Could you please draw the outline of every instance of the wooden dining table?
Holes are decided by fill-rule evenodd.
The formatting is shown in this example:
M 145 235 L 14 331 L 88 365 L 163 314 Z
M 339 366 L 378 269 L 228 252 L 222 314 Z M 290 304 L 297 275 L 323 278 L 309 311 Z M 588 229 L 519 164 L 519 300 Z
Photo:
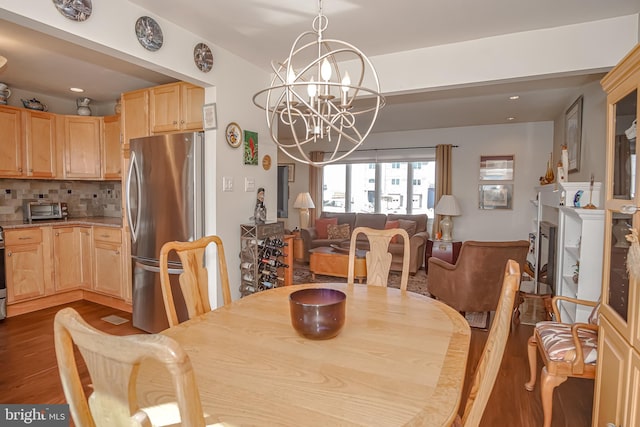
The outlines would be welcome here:
M 468 323 L 459 313 L 442 303 L 423 295 L 394 288 L 341 283 L 315 283 L 276 288 L 250 295 L 162 332 L 176 340 L 186 351 L 192 363 L 207 423 L 228 426 L 449 426 L 454 419 L 460 405 L 471 333 Z M 345 325 L 337 336 L 328 340 L 311 340 L 298 335 L 291 325 L 289 306 L 289 293 L 309 286 L 342 290 L 347 296 Z M 138 396 L 142 407 L 175 401 L 169 375 L 150 361 L 142 365 L 138 378 Z

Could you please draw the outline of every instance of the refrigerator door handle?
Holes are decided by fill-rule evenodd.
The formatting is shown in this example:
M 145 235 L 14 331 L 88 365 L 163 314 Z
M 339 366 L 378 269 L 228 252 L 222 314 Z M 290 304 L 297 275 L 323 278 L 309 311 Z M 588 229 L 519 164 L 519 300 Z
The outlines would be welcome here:
M 136 261 L 136 266 L 142 268 L 140 269 L 156 273 L 160 273 L 160 268 L 156 266 L 151 265 Z M 169 274 L 181 274 L 185 271 L 181 268 L 169 268 L 168 271 Z
M 134 225 L 131 216 L 131 203 L 130 199 L 131 195 L 131 182 L 134 171 L 136 173 L 137 191 L 137 197 L 140 198 L 141 194 L 141 190 L 140 173 L 135 152 L 131 152 L 130 165 L 129 171 L 127 175 L 126 188 L 126 196 L 127 218 L 133 242 L 137 241 L 138 228 L 141 220 L 141 211 L 138 200 L 138 207 L 136 215 L 136 220 Z

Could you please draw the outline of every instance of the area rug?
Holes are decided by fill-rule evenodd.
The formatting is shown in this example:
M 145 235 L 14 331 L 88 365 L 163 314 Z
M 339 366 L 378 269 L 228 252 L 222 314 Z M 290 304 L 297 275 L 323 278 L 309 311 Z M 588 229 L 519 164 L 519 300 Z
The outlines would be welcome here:
M 425 270 L 420 270 L 414 275 L 409 275 L 407 287 L 407 291 L 415 292 L 426 296 L 430 296 L 427 287 L 427 276 Z M 294 268 L 294 276 L 293 283 L 296 284 L 308 283 L 312 282 L 311 275 L 307 264 L 301 263 L 295 263 Z M 465 317 L 471 327 L 481 329 L 486 329 L 487 323 L 487 317 L 488 313 L 480 312 L 482 313 L 467 313 Z M 340 282 L 346 282 L 345 278 L 322 275 L 315 275 L 315 283 Z M 396 272 L 391 272 L 389 278 L 388 286 L 396 288 L 400 288 L 400 282 L 401 274 Z

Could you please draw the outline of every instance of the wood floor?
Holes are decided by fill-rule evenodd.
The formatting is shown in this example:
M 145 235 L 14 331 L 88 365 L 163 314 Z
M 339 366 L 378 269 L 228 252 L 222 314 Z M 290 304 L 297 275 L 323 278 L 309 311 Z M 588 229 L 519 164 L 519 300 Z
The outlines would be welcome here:
M 53 318 L 60 306 L 33 313 L 27 314 L 0 321 L 0 402 L 5 403 L 30 403 L 34 404 L 61 403 L 65 402 L 58 375 L 53 340 Z M 542 412 L 538 385 L 533 393 L 527 392 L 522 385 L 528 378 L 528 365 L 526 351 L 526 342 L 532 331 L 532 326 L 521 324 L 513 329 L 505 353 L 500 372 L 483 418 L 481 426 L 486 427 L 508 426 L 517 427 L 542 426 Z M 557 388 L 554 397 L 553 427 L 590 427 L 593 395 L 593 380 L 570 379 Z M 112 314 L 131 319 L 130 314 L 88 302 L 76 302 L 68 305 L 73 307 L 92 325 L 110 334 L 125 335 L 142 332 L 131 326 L 130 322 L 117 326 L 104 322 L 101 318 Z M 485 331 L 473 329 L 469 364 L 467 370 L 467 383 L 474 369 L 487 336 Z M 465 385 L 463 400 L 467 394 Z M 83 375 L 88 380 L 86 370 Z

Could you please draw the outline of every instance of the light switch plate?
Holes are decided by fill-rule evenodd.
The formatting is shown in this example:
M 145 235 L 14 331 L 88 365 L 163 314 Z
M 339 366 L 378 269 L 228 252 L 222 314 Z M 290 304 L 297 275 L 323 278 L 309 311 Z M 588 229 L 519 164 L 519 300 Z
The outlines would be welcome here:
M 245 192 L 250 192 L 255 191 L 255 178 L 251 177 L 245 177 Z
M 223 177 L 223 192 L 232 192 L 233 190 L 233 178 L 231 177 Z

